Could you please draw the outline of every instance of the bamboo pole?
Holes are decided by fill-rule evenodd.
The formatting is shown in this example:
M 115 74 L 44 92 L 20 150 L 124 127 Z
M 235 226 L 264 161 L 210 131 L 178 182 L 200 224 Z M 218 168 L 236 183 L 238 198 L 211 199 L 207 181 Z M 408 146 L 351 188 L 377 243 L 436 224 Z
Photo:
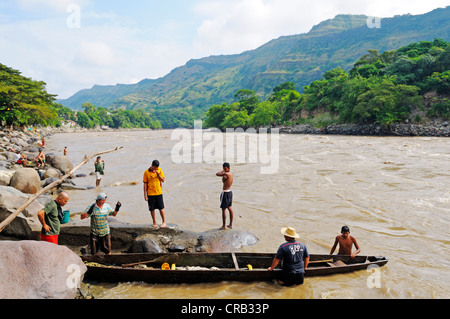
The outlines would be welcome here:
M 114 149 L 97 153 L 90 156 L 85 156 L 84 160 L 79 164 L 75 167 L 68 173 L 59 179 L 60 180 L 55 181 L 43 188 L 32 196 L 28 198 L 28 200 L 19 208 L 13 213 L 0 223 L 0 232 L 2 232 L 6 226 L 12 222 L 18 215 L 36 199 L 47 191 L 60 184 L 73 174 L 74 172 L 89 161 L 93 157 L 112 152 L 116 151 L 123 148 L 123 145 Z

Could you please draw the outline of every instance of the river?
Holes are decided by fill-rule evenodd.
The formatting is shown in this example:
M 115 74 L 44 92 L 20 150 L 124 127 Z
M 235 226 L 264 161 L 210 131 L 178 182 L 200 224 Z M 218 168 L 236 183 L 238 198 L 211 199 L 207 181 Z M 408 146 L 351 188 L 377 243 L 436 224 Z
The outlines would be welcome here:
M 448 138 L 428 137 L 377 137 L 314 135 L 266 135 L 268 148 L 280 150 L 270 162 L 264 161 L 259 147 L 255 164 L 248 158 L 243 162 L 236 157 L 231 163 L 231 170 L 234 174 L 234 229 L 246 230 L 259 238 L 258 244 L 241 249 L 250 252 L 274 252 L 283 241 L 280 229 L 285 226 L 294 226 L 311 254 L 328 254 L 342 225 L 348 225 L 361 248 L 361 255 L 384 255 L 390 260 L 386 265 L 372 272 L 362 271 L 349 274 L 307 278 L 301 287 L 284 288 L 274 283 L 244 283 L 226 282 L 209 284 L 175 285 L 136 283 L 107 284 L 102 298 L 256 298 L 365 298 L 395 299 L 400 298 L 450 298 L 450 275 L 449 238 L 450 220 L 450 144 Z M 222 160 L 216 149 L 217 160 L 213 161 L 205 156 L 200 163 L 196 162 L 194 154 L 180 162 L 180 158 L 174 155 L 174 149 L 179 150 L 183 140 L 173 133 L 192 134 L 192 145 L 207 153 L 208 140 L 196 140 L 194 131 L 151 131 L 96 132 L 56 134 L 48 138 L 46 152 L 62 153 L 64 146 L 68 146 L 68 156 L 74 165 L 80 163 L 86 155 L 123 146 L 121 150 L 104 155 L 106 173 L 99 188 L 81 191 L 69 191 L 70 201 L 66 207 L 73 212 L 79 212 L 94 201 L 96 194 L 101 191 L 107 192 L 109 204 L 120 200 L 123 206 L 116 218 L 123 223 L 150 224 L 151 218 L 143 198 L 142 175 L 153 159 L 158 159 L 165 174 L 164 193 L 167 223 L 198 232 L 221 227 L 221 215 L 219 204 L 221 180 L 214 174 L 221 170 Z M 74 179 L 79 186 L 95 186 L 95 176 Z M 92 172 L 94 159 L 76 172 L 87 174 Z M 270 167 L 270 174 L 263 174 L 261 169 Z M 252 153 L 247 145 L 247 156 Z

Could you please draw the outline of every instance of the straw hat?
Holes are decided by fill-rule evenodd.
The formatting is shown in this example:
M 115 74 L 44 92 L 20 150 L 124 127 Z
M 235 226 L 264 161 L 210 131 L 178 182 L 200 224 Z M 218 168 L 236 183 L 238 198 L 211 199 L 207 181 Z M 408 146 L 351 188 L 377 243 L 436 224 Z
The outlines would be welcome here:
M 296 233 L 296 229 L 293 227 L 285 227 L 281 229 L 281 233 L 286 236 L 293 238 L 299 238 L 300 236 Z

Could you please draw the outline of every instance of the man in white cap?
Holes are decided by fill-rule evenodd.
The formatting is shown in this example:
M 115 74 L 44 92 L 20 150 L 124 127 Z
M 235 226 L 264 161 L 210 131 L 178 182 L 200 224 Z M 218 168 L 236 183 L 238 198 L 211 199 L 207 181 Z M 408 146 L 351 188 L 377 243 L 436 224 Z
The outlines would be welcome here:
M 85 210 L 81 215 L 81 219 L 83 219 L 91 217 L 91 225 L 90 240 L 91 254 L 96 255 L 99 250 L 104 252 L 106 254 L 111 254 L 111 245 L 110 230 L 108 222 L 108 216 L 116 216 L 121 206 L 121 202 L 117 202 L 115 209 L 113 210 L 109 204 L 106 204 L 107 195 L 104 193 L 99 193 L 94 204 L 90 205 Z
M 281 231 L 285 238 L 286 242 L 279 247 L 272 264 L 267 270 L 272 271 L 282 260 L 282 276 L 280 279 L 280 284 L 288 286 L 303 284 L 305 271 L 309 262 L 309 254 L 305 245 L 296 240 L 300 237 L 296 232 L 295 228 L 291 227 L 285 227 L 281 229 Z

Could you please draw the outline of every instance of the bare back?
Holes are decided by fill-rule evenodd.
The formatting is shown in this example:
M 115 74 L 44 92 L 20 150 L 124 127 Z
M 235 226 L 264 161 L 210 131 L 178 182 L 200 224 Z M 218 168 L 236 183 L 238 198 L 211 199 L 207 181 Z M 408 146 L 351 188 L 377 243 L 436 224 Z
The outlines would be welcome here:
M 230 190 L 233 183 L 233 173 L 229 172 L 226 172 L 222 177 L 223 186 L 223 190 Z
M 355 242 L 355 241 L 354 237 L 349 235 L 347 238 L 345 238 L 341 235 L 340 235 L 336 237 L 336 241 L 338 241 L 339 245 L 339 249 L 338 254 L 343 255 L 351 255 L 352 249 L 352 247 Z

